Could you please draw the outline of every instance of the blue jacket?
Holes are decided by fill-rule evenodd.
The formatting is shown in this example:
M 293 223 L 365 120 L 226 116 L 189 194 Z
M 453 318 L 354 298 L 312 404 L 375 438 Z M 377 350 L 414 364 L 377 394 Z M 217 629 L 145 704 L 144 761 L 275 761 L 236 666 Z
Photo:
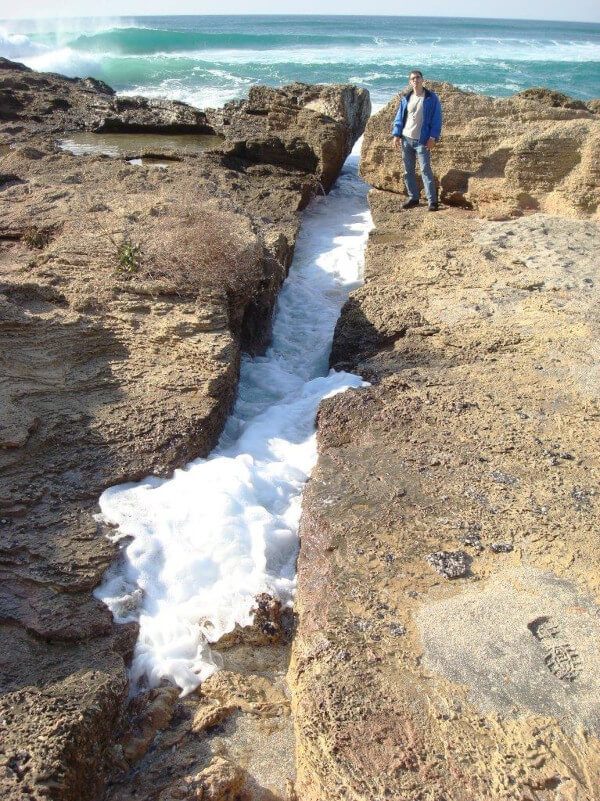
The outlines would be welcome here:
M 423 104 L 423 123 L 419 140 L 419 144 L 425 144 L 431 136 L 438 141 L 441 133 L 442 123 L 442 114 L 440 101 L 435 93 L 427 89 L 424 89 L 425 97 Z M 394 121 L 392 135 L 395 137 L 401 137 L 406 120 L 408 103 L 413 90 L 402 96 L 400 105 Z

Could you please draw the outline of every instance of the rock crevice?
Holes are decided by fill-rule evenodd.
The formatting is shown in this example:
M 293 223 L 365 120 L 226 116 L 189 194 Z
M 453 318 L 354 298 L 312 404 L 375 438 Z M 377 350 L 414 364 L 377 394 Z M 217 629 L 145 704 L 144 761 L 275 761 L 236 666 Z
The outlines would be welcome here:
M 164 168 L 129 161 L 145 155 L 144 145 L 122 157 L 73 155 L 58 148 L 57 139 L 75 131 L 215 132 L 206 113 L 180 103 L 120 97 L 102 82 L 39 73 L 0 59 L 0 359 L 2 374 L 0 417 L 0 608 L 5 646 L 0 657 L 3 696 L 0 700 L 0 734 L 3 744 L 2 798 L 96 799 L 102 794 L 104 763 L 115 761 L 111 738 L 122 717 L 128 689 L 126 667 L 136 636 L 135 626 L 114 627 L 110 614 L 91 594 L 118 551 L 94 516 L 99 495 L 109 485 L 153 475 L 166 476 L 193 458 L 207 455 L 217 440 L 235 396 L 241 351 L 264 348 L 275 298 L 289 268 L 300 223 L 297 211 L 305 206 L 320 180 L 321 153 L 314 165 L 295 163 L 292 150 L 278 164 L 238 157 L 232 170 L 227 148 L 192 154 L 170 143 L 165 150 L 156 136 L 152 152 L 171 157 Z M 294 132 L 288 140 L 285 119 L 280 125 L 279 143 L 320 141 L 338 154 L 342 130 L 346 149 L 360 133 L 360 125 L 349 123 L 369 101 L 363 93 L 348 101 L 348 87 L 312 88 L 312 97 L 336 98 L 350 116 L 336 119 L 305 110 L 300 123 L 293 108 L 288 115 Z M 270 143 L 254 130 L 255 145 L 268 151 Z M 285 116 L 287 104 L 279 99 L 276 114 Z

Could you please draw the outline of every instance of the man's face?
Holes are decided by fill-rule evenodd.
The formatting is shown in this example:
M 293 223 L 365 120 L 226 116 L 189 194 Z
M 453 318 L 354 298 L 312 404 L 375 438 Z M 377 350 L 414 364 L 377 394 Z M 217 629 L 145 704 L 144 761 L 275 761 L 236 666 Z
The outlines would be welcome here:
M 410 86 L 419 93 L 423 86 L 423 78 L 420 74 L 411 73 L 409 77 Z

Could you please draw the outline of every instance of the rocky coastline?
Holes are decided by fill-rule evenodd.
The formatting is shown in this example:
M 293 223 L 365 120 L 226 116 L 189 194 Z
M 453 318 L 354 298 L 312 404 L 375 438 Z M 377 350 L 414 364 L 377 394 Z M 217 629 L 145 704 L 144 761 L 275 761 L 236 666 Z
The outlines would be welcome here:
M 241 350 L 258 352 L 268 341 L 270 316 L 279 288 L 289 268 L 300 223 L 298 213 L 314 193 L 329 188 L 370 114 L 369 93 L 350 87 L 284 87 L 273 93 L 257 87 L 246 101 L 204 113 L 180 103 L 120 97 L 102 82 L 37 73 L 1 58 L 0 62 L 0 349 L 3 376 L 0 433 L 2 593 L 2 798 L 96 799 L 103 795 L 106 777 L 126 775 L 175 713 L 178 693 L 167 687 L 144 695 L 127 710 L 127 666 L 136 637 L 135 625 L 114 626 L 110 613 L 91 593 L 118 552 L 94 517 L 99 495 L 107 486 L 152 474 L 163 476 L 213 448 L 235 396 Z M 58 141 L 77 132 L 152 134 L 157 138 L 117 157 L 65 152 Z M 238 672 L 231 668 L 232 688 L 217 693 L 221 703 L 199 724 L 195 709 L 176 707 L 192 742 L 202 730 L 241 705 Z M 207 776 L 190 781 L 189 798 L 206 786 L 244 784 L 239 769 L 209 763 Z M 178 151 L 165 135 L 218 135 L 222 146 L 197 153 Z M 258 630 L 224 661 L 248 662 Z M 245 706 L 253 711 L 267 692 L 263 687 L 245 694 Z M 151 785 L 153 794 L 177 781 L 169 771 Z M 271 669 L 280 672 L 281 655 L 274 649 Z M 290 706 L 274 691 L 273 709 Z M 210 707 L 210 692 L 205 687 L 203 697 Z M 226 683 L 227 669 L 215 683 Z
M 598 799 L 600 783 L 598 696 L 600 692 L 598 532 L 600 323 L 597 270 L 600 124 L 596 108 L 544 90 L 533 90 L 499 101 L 435 83 L 448 123 L 434 160 L 444 205 L 440 213 L 402 209 L 400 165 L 388 137 L 398 97 L 367 123 L 360 172 L 373 186 L 369 199 L 375 225 L 367 247 L 364 287 L 353 292 L 337 323 L 331 365 L 357 371 L 373 385 L 323 402 L 318 415 L 319 460 L 303 497 L 296 632 L 290 673 L 296 733 L 299 799 L 498 800 Z
M 443 207 L 439 214 L 402 210 L 401 168 L 388 136 L 398 98 L 369 120 L 368 94 L 353 87 L 253 87 L 246 100 L 203 112 L 180 103 L 120 97 L 102 82 L 41 74 L 0 58 L 0 477 L 1 597 L 3 641 L 0 729 L 3 799 L 196 799 L 256 801 L 345 799 L 594 801 L 600 787 L 598 507 L 600 397 L 597 253 L 600 245 L 600 100 L 585 104 L 554 92 L 533 89 L 499 101 L 438 84 L 447 126 L 434 158 Z M 225 666 L 185 700 L 167 685 L 128 699 L 127 667 L 136 637 L 135 625 L 118 626 L 91 593 L 118 552 L 93 514 L 105 486 L 153 474 L 163 476 L 214 446 L 235 395 L 241 352 L 265 348 L 274 300 L 290 265 L 302 210 L 314 193 L 329 189 L 366 124 L 360 173 L 374 188 L 368 196 L 375 225 L 366 252 L 365 285 L 351 295 L 337 326 L 330 364 L 362 375 L 372 386 L 326 400 L 318 411 L 319 460 L 303 499 L 296 622 L 268 597 L 258 598 L 255 625 L 219 643 Z M 157 138 L 114 157 L 66 153 L 58 141 L 77 132 L 151 134 Z M 160 135 L 213 136 L 207 151 L 191 153 L 161 144 Z

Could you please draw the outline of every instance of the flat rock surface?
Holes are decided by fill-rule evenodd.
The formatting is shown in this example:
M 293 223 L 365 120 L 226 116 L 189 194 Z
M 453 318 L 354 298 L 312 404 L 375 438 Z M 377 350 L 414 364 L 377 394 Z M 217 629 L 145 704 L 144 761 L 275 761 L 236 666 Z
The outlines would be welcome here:
M 403 196 L 375 189 L 369 194 L 375 225 L 367 248 L 365 286 L 353 293 L 338 322 L 331 363 L 359 371 L 373 386 L 324 401 L 318 414 L 320 458 L 304 495 L 297 609 L 300 619 L 290 673 L 297 733 L 298 795 L 305 801 L 321 799 L 540 799 L 597 800 L 600 785 L 599 654 L 598 490 L 600 285 L 596 267 L 600 230 L 594 221 L 535 214 L 504 222 L 483 221 L 470 211 L 447 208 L 436 214 L 400 210 Z

